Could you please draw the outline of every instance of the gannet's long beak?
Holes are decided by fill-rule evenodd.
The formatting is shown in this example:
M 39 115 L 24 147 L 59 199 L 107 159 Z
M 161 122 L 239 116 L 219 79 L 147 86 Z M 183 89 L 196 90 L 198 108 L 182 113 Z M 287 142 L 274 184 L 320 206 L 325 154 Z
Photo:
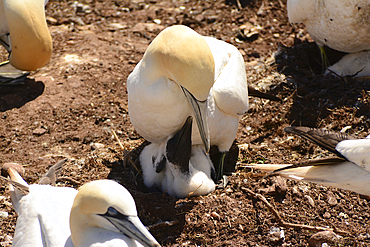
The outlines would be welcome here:
M 205 147 L 206 152 L 209 153 L 210 147 L 210 139 L 208 126 L 207 113 L 207 100 L 203 101 L 199 101 L 185 88 L 181 86 L 182 89 L 191 106 L 193 110 L 194 114 L 197 124 L 202 141 Z
M 160 245 L 145 227 L 137 216 L 130 216 L 124 215 L 119 212 L 110 206 L 106 214 L 99 214 L 108 220 L 112 224 L 122 233 L 135 240 L 136 240 L 146 247 L 160 247 Z
M 193 117 L 189 116 L 181 129 L 172 137 L 167 141 L 166 152 L 167 160 L 173 164 L 179 167 L 182 172 L 187 173 L 189 172 L 189 162 L 191 155 L 191 151 L 192 145 L 191 140 L 192 122 L 192 118 Z
M 0 43 L 8 52 L 9 54 L 11 51 L 10 39 L 10 35 L 11 34 L 7 33 L 3 35 L 0 35 Z

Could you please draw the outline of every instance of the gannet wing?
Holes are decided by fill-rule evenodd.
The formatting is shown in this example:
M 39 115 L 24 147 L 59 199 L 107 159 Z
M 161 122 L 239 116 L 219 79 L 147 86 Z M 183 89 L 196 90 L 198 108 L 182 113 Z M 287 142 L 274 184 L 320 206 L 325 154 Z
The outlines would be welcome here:
M 215 81 L 212 90 L 213 97 L 219 109 L 228 114 L 235 115 L 242 115 L 247 112 L 249 108 L 249 104 L 245 65 L 243 58 L 237 48 L 223 41 L 210 37 L 204 37 L 213 54 L 215 65 Z

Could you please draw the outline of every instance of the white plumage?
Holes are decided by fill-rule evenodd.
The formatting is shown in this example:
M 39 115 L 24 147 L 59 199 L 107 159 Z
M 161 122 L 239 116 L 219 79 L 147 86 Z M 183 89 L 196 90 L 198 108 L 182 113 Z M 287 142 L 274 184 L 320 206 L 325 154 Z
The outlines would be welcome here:
M 240 118 L 249 109 L 248 92 L 244 60 L 238 50 L 233 46 L 225 42 L 209 37 L 201 36 L 186 26 L 174 26 L 164 30 L 153 41 L 148 48 L 143 58 L 138 64 L 128 78 L 128 101 L 130 119 L 137 132 L 147 140 L 155 144 L 143 151 L 140 159 L 148 163 L 142 163 L 143 168 L 152 164 L 150 155 L 157 157 L 156 152 L 162 153 L 169 137 L 173 136 L 183 125 L 188 116 L 193 116 L 197 121 L 197 125 L 194 124 L 191 137 L 193 146 L 204 145 L 207 152 L 210 145 L 217 145 L 220 151 L 225 153 L 229 150 L 236 135 Z M 199 147 L 194 148 L 191 163 L 195 168 L 199 166 L 194 157 L 205 156 L 200 159 L 208 165 L 206 176 L 213 167 L 209 160 L 208 155 L 200 151 Z M 164 179 L 160 174 L 152 174 L 159 180 Z M 162 187 L 163 191 L 169 191 L 171 186 Z M 149 177 L 144 173 L 144 181 Z M 184 191 L 192 191 L 188 187 Z M 199 108 L 198 112 L 193 108 Z M 197 116 L 199 111 L 201 116 Z M 201 60 L 203 64 L 199 64 Z
M 13 205 L 18 214 L 17 222 L 12 246 L 26 247 L 30 246 L 34 247 L 59 246 L 69 247 L 86 246 L 94 247 L 121 246 L 160 246 L 138 218 L 134 200 L 128 191 L 122 186 L 111 180 L 97 180 L 83 185 L 78 191 L 72 188 L 60 187 L 55 187 L 48 185 L 28 185 L 11 167 L 8 171 L 13 181 L 19 182 L 29 189 L 29 194 L 24 194 L 17 189 L 12 190 L 11 195 Z
M 318 45 L 321 46 L 325 45 L 335 50 L 351 53 L 370 49 L 370 2 L 366 0 L 288 0 L 287 5 L 288 15 L 290 23 L 304 23 L 311 36 Z
M 165 144 L 160 144 L 152 143 L 144 148 L 140 156 L 140 161 L 142 166 L 145 185 L 150 188 L 156 188 L 178 198 L 184 198 L 188 196 L 194 196 L 205 195 L 215 190 L 215 184 L 212 179 L 212 173 L 213 165 L 208 155 L 204 154 L 204 148 L 200 145 L 196 145 L 191 148 L 191 157 L 188 162 L 189 168 L 189 172 L 187 173 L 182 172 L 178 167 L 167 160 L 162 171 L 158 174 L 155 170 L 156 166 L 153 165 L 161 161 L 165 155 L 166 149 Z
M 288 16 L 291 23 L 304 23 L 310 35 L 320 48 L 322 54 L 323 62 L 327 67 L 326 60 L 327 60 L 322 47 L 325 45 L 335 50 L 350 53 L 360 52 L 366 50 L 370 50 L 370 2 L 366 0 L 288 0 L 287 5 Z M 347 75 L 344 72 L 338 71 L 338 74 Z M 357 70 L 361 70 L 362 66 L 359 66 Z M 351 65 L 349 62 L 347 65 Z
M 365 195 L 370 195 L 370 138 L 360 139 L 354 139 L 354 137 L 344 134 L 321 129 L 316 129 L 305 127 L 290 127 L 285 129 L 288 132 L 297 134 L 316 143 L 325 148 L 337 154 L 340 158 L 332 158 L 316 160 L 312 160 L 301 164 L 293 165 L 277 165 L 261 164 L 252 166 L 262 170 L 269 171 L 287 178 L 306 181 L 353 191 Z

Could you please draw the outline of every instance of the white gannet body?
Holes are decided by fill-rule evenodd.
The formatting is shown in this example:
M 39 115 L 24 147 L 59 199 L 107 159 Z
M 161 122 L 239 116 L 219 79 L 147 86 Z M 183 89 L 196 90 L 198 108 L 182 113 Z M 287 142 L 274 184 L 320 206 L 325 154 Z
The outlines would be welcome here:
M 225 152 L 229 150 L 235 138 L 241 116 L 247 112 L 249 108 L 248 89 L 246 77 L 245 64 L 242 56 L 236 47 L 223 41 L 210 37 L 203 37 L 210 48 L 215 62 L 215 81 L 208 97 L 208 123 L 211 141 L 211 145 L 217 145 L 220 152 Z
M 370 138 L 360 139 L 356 139 L 352 136 L 332 131 L 321 129 L 316 129 L 305 127 L 289 127 L 284 130 L 290 133 L 294 133 L 312 141 L 329 150 L 337 154 L 341 158 L 333 158 L 314 160 L 295 165 L 257 165 L 257 168 L 266 171 L 274 171 L 273 173 L 280 175 L 287 178 L 306 181 L 353 191 L 365 195 L 370 195 Z
M 335 50 L 351 53 L 370 49 L 370 2 L 366 0 L 288 0 L 287 7 L 289 22 L 294 23 L 304 23 L 310 35 L 319 46 L 325 45 Z
M 160 246 L 138 218 L 134 200 L 128 191 L 122 186 L 111 180 L 99 180 L 90 182 L 82 186 L 78 191 L 72 188 L 60 187 L 55 187 L 48 185 L 28 185 L 11 167 L 8 172 L 13 181 L 20 183 L 25 187 L 29 189 L 29 193 L 25 194 L 19 191 L 16 187 L 11 193 L 12 202 L 18 214 L 18 218 L 12 246 L 31 246 L 35 247 L 56 246 L 72 247 L 85 246 L 95 247 L 100 246 Z
M 288 16 L 291 23 L 304 23 L 310 35 L 319 47 L 324 69 L 330 66 L 323 47 L 325 45 L 335 50 L 350 53 L 356 53 L 354 56 L 363 56 L 357 53 L 365 50 L 370 50 L 370 2 L 366 0 L 288 0 L 287 5 Z M 356 73 L 348 74 L 352 72 L 345 69 L 339 70 L 341 67 L 334 68 L 336 73 L 340 75 L 354 75 L 364 67 L 368 66 L 368 60 L 360 59 L 363 63 L 353 69 Z M 343 66 L 353 66 L 350 61 L 352 59 L 345 59 L 342 63 L 348 62 Z M 369 76 L 370 74 L 365 74 L 363 71 L 361 76 Z
M 10 54 L 9 59 L 11 65 L 17 69 L 23 71 L 33 71 L 45 65 L 50 59 L 52 51 L 52 39 L 47 26 L 45 15 L 45 6 L 48 1 L 46 0 L 0 0 L 0 43 L 7 49 Z
M 249 107 L 248 90 L 244 60 L 238 50 L 233 46 L 225 42 L 209 37 L 204 37 L 184 26 L 173 26 L 161 32 L 148 48 L 142 59 L 128 78 L 129 113 L 131 121 L 136 130 L 147 140 L 160 146 L 165 144 L 166 140 L 180 129 L 188 116 L 194 116 L 197 121 L 198 128 L 194 127 L 192 131 L 192 145 L 205 144 L 207 153 L 210 145 L 217 145 L 220 152 L 227 152 L 231 146 L 236 134 L 241 115 L 247 112 Z M 201 109 L 202 117 L 197 116 L 197 112 L 194 108 Z M 195 97 L 195 101 L 189 100 L 189 92 Z M 206 103 L 206 109 L 201 103 L 199 107 L 194 102 Z M 188 41 L 183 38 L 184 32 L 188 34 Z M 207 65 L 199 64 L 199 60 Z M 197 77 L 188 75 L 202 75 Z M 211 140 L 205 141 L 208 137 Z M 169 46 L 173 50 L 168 50 Z

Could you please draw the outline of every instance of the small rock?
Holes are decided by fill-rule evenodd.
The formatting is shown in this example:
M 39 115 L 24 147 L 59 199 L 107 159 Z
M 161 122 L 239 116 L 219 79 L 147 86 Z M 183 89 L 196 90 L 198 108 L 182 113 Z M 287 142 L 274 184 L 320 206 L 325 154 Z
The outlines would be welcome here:
M 338 241 L 338 237 L 334 232 L 330 231 L 321 231 L 311 236 L 308 242 L 310 247 L 320 247 L 325 243 L 334 244 Z
M 216 218 L 214 219 L 220 220 L 220 215 L 218 213 L 214 212 L 213 212 L 209 215 L 211 215 L 211 217 Z
M 323 215 L 323 218 L 328 219 L 332 216 L 331 215 L 329 212 L 325 212 Z
M 269 232 L 269 236 L 268 236 L 270 241 L 274 243 L 277 243 L 283 240 L 284 240 L 285 237 L 284 230 L 282 230 L 278 227 L 271 227 Z
M 259 193 L 273 194 L 277 194 L 284 195 L 286 192 L 287 188 L 286 184 L 286 180 L 279 176 L 275 177 L 274 177 L 271 179 L 273 183 L 270 187 L 262 189 L 258 189 Z
M 292 195 L 296 197 L 301 197 L 301 193 L 298 191 L 297 187 L 293 187 L 292 190 Z
M 38 128 L 34 130 L 33 133 L 35 135 L 40 136 L 46 133 L 47 130 L 43 128 Z
M 326 199 L 328 203 L 330 206 L 334 206 L 338 203 L 336 197 L 331 191 L 327 191 L 326 195 Z
M 202 14 L 200 14 L 196 16 L 195 19 L 195 20 L 199 22 L 203 22 L 205 18 Z
M 158 25 L 159 25 L 163 22 L 159 19 L 154 19 L 153 22 Z
M 8 216 L 8 212 L 4 211 L 0 211 L 0 218 L 3 219 L 7 218 Z
M 52 25 L 56 25 L 58 22 L 55 18 L 48 16 L 46 18 L 47 23 Z
M 120 30 L 123 29 L 127 28 L 127 25 L 120 23 L 109 23 L 108 26 L 110 31 Z
M 338 217 L 347 219 L 348 217 L 348 215 L 342 212 L 340 212 L 338 216 Z
M 97 150 L 105 147 L 105 145 L 100 143 L 92 143 L 91 146 L 92 151 L 93 150 Z
M 311 207 L 315 207 L 315 203 L 313 199 L 308 195 L 305 195 L 304 198 L 307 199 L 308 202 Z

